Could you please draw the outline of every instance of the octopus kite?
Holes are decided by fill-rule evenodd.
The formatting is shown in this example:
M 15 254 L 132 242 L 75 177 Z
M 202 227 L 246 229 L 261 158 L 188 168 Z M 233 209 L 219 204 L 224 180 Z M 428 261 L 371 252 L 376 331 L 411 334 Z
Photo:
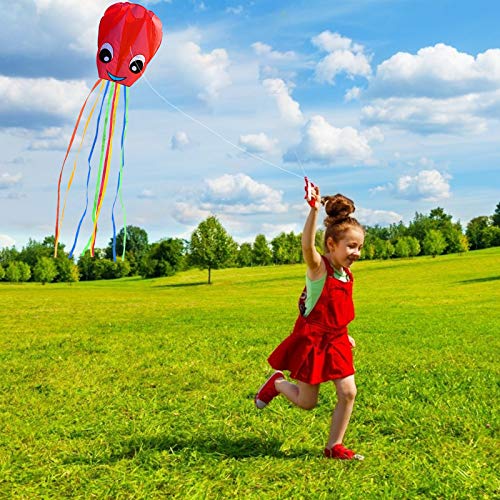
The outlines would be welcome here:
M 103 121 L 98 166 L 92 214 L 93 230 L 82 253 L 89 250 L 93 257 L 98 225 L 98 221 L 107 187 L 111 164 L 117 111 L 121 91 L 123 86 L 123 115 L 120 139 L 121 155 L 115 196 L 112 208 L 113 240 L 113 259 L 116 260 L 116 232 L 114 210 L 117 199 L 120 199 L 124 220 L 123 260 L 125 253 L 126 231 L 125 213 L 121 195 L 121 186 L 125 161 L 124 148 L 128 117 L 128 87 L 132 86 L 142 75 L 161 44 L 162 38 L 162 24 L 158 17 L 152 12 L 137 4 L 129 3 L 117 3 L 110 6 L 105 12 L 99 24 L 97 57 L 96 61 L 99 78 L 93 86 L 83 104 L 78 116 L 64 159 L 59 176 L 57 192 L 57 209 L 55 231 L 55 247 L 54 256 L 57 256 L 58 242 L 68 194 L 75 175 L 77 158 L 69 177 L 62 211 L 60 211 L 61 185 L 64 168 L 74 141 L 83 113 L 92 94 L 98 89 L 83 129 L 81 142 L 76 157 L 80 153 L 88 127 L 95 110 L 99 108 L 95 128 L 95 133 L 87 162 L 88 166 L 86 185 L 86 204 L 77 227 L 74 241 L 69 256 L 73 256 L 82 224 L 87 214 L 89 202 L 89 184 L 91 176 L 91 167 L 102 119 Z

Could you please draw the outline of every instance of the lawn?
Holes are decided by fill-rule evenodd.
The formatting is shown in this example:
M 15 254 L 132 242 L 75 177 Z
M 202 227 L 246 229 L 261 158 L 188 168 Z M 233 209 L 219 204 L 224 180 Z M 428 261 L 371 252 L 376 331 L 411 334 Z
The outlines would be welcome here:
M 157 280 L 129 279 L 71 284 L 0 284 L 0 498 L 465 498 L 496 498 L 500 495 L 498 438 L 500 297 L 500 248 L 455 255 L 404 260 L 359 262 L 354 266 L 356 317 L 349 330 L 357 343 L 355 355 L 358 398 L 345 443 L 367 457 L 363 462 L 329 461 L 321 457 L 335 400 L 333 383 L 322 386 L 318 408 L 308 412 L 294 408 L 280 397 L 262 412 L 253 408 L 253 394 L 270 372 L 265 358 L 293 327 L 305 269 L 304 265 L 220 270 L 212 273 L 213 285 L 206 285 L 206 271 L 193 270 Z

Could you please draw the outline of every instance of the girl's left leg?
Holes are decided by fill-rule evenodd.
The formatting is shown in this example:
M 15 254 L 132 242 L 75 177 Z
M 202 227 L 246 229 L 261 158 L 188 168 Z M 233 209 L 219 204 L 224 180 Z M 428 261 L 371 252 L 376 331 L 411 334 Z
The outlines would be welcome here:
M 336 445 L 341 444 L 343 440 L 352 412 L 357 391 L 355 381 L 353 375 L 340 379 L 334 380 L 338 399 L 332 417 L 329 438 L 326 449 L 330 449 Z

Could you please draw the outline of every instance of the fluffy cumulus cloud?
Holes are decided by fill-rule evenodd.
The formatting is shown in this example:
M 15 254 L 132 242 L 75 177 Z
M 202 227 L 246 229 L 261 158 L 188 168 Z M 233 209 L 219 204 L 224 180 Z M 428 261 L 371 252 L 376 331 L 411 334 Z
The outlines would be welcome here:
M 368 138 L 352 127 L 339 128 L 332 125 L 322 116 L 316 115 L 309 120 L 303 129 L 301 142 L 295 147 L 289 149 L 284 158 L 287 161 L 293 162 L 297 161 L 297 157 L 304 162 L 313 162 L 325 164 L 333 164 L 348 161 L 354 161 L 364 163 L 370 162 L 372 155 L 372 151 L 369 143 L 369 139 L 377 138 L 378 141 L 381 137 L 381 133 L 377 133 L 374 130 L 370 131 Z
M 248 152 L 257 154 L 262 153 L 267 153 L 272 151 L 276 148 L 278 141 L 274 139 L 269 138 L 265 133 L 255 134 L 241 135 L 239 139 L 239 145 Z
M 295 52 L 291 51 L 281 52 L 273 49 L 270 45 L 260 42 L 256 42 L 251 45 L 254 51 L 258 56 L 273 62 L 284 62 L 291 61 L 295 60 L 297 56 Z
M 178 131 L 171 137 L 170 144 L 170 149 L 175 150 L 183 151 L 188 149 L 192 146 L 192 142 L 188 134 L 184 131 Z
M 500 49 L 491 49 L 475 56 L 461 52 L 453 47 L 443 44 L 438 44 L 434 46 L 422 48 L 415 54 L 400 52 L 380 64 L 364 95 L 371 103 L 362 109 L 362 121 L 371 124 L 384 124 L 424 134 L 433 133 L 445 133 L 458 134 L 481 133 L 487 128 L 489 119 L 497 119 L 500 108 Z
M 23 78 L 15 78 L 0 76 L 0 94 L 2 98 L 0 102 L 0 123 L 5 127 L 14 127 L 35 128 L 73 120 L 81 105 L 85 96 L 90 90 L 83 81 L 61 81 L 50 78 L 39 78 L 35 79 Z
M 178 90 L 190 93 L 194 92 L 200 100 L 210 104 L 218 99 L 221 91 L 232 83 L 229 73 L 230 60 L 226 50 L 222 48 L 216 48 L 209 52 L 203 52 L 200 44 L 202 37 L 200 32 L 194 29 L 189 29 L 182 32 L 169 34 L 169 50 L 160 51 L 156 57 L 155 64 L 151 69 L 152 74 L 174 86 L 177 81 Z M 172 80 L 172 75 L 176 76 Z
M 291 96 L 291 89 L 282 79 L 276 78 L 274 79 L 266 79 L 263 81 L 263 85 L 268 94 L 275 98 L 281 117 L 287 122 L 293 125 L 298 125 L 302 124 L 304 120 L 299 103 L 294 100 Z
M 180 222 L 184 224 L 194 224 L 212 214 L 219 216 L 232 216 L 279 213 L 286 213 L 289 207 L 282 199 L 283 193 L 255 180 L 244 174 L 239 173 L 234 175 L 226 174 L 217 178 L 205 180 L 203 189 L 199 192 L 192 194 L 190 202 L 184 201 L 176 203 L 176 209 L 173 215 Z
M 448 174 L 443 174 L 436 169 L 422 170 L 414 175 L 402 175 L 396 182 L 374 188 L 373 193 L 387 191 L 401 198 L 413 201 L 422 201 L 435 202 L 450 198 L 450 186 L 449 181 L 452 177 Z
M 360 207 L 356 209 L 354 216 L 358 219 L 361 224 L 370 226 L 379 225 L 385 226 L 390 224 L 397 223 L 403 219 L 401 215 L 396 212 L 391 211 L 363 208 Z
M 320 34 L 312 38 L 312 43 L 321 50 L 329 53 L 316 65 L 315 75 L 317 80 L 322 83 L 334 84 L 337 75 L 344 73 L 353 78 L 357 76 L 367 78 L 371 75 L 370 56 L 366 54 L 362 45 L 354 43 L 351 39 L 329 31 L 325 31 Z
M 500 88 L 500 49 L 491 49 L 476 56 L 460 52 L 455 48 L 441 43 L 434 46 L 421 48 L 416 54 L 400 52 L 380 64 L 377 68 L 375 76 L 371 82 L 369 92 L 371 96 L 380 97 L 394 96 L 443 98 L 493 90 Z

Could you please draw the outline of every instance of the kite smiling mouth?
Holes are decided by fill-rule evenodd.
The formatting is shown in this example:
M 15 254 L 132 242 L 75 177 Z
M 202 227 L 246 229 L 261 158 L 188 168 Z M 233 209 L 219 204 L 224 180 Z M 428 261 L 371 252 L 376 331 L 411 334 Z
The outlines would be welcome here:
M 107 72 L 108 75 L 113 81 L 120 82 L 118 81 L 122 81 L 127 78 L 125 77 L 119 77 L 112 74 L 108 71 Z

